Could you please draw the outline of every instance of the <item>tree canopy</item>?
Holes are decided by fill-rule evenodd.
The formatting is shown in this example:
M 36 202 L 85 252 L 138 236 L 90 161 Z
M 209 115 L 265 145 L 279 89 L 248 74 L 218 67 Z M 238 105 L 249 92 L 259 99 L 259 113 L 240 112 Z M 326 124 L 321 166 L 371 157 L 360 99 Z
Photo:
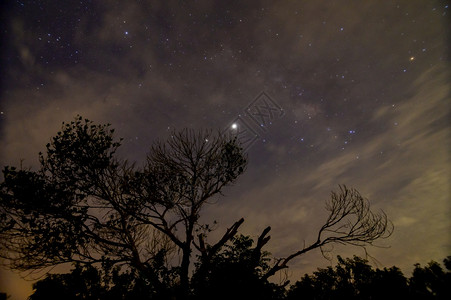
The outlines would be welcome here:
M 249 248 L 250 241 L 236 236 L 244 218 L 231 225 L 216 243 L 206 243 L 211 226 L 199 221 L 203 206 L 215 195 L 220 195 L 224 187 L 233 184 L 246 169 L 247 159 L 238 140 L 210 131 L 196 131 L 187 129 L 172 133 L 167 141 L 156 141 L 151 147 L 145 162 L 141 167 L 117 157 L 116 152 L 122 141 L 114 138 L 114 131 L 109 124 L 99 125 L 79 116 L 73 122 L 63 123 L 62 128 L 46 147 L 45 153 L 39 153 L 40 168 L 35 170 L 7 166 L 3 168 L 4 180 L 0 186 L 0 254 L 3 264 L 20 271 L 39 270 L 65 263 L 76 263 L 80 272 L 90 271 L 81 265 L 125 266 L 137 274 L 159 295 L 170 295 L 184 300 L 193 293 L 193 287 L 202 282 L 213 284 L 223 275 L 211 271 L 211 265 L 223 267 L 226 273 L 234 270 L 232 265 L 220 263 L 240 259 L 249 263 L 240 275 L 264 281 L 288 266 L 290 261 L 313 249 L 324 250 L 324 246 L 333 243 L 347 244 L 365 248 L 378 239 L 389 236 L 393 228 L 385 213 L 371 211 L 369 203 L 357 190 L 343 186 L 331 194 L 331 198 L 326 205 L 329 215 L 324 224 L 319 230 L 315 241 L 284 258 L 268 260 L 263 249 L 270 239 L 268 226 L 261 234 L 250 252 Z M 189 271 L 196 262 L 194 275 Z M 230 249 L 230 241 L 235 247 Z
M 444 260 L 445 270 L 439 263 L 432 261 L 423 267 L 417 263 L 410 278 L 406 277 L 397 266 L 381 269 L 372 267 L 367 260 L 359 257 L 347 258 L 337 257 L 338 263 L 333 267 L 319 268 L 312 274 L 306 274 L 291 286 L 287 286 L 262 280 L 263 271 L 270 266 L 267 252 L 259 262 L 254 260 L 254 241 L 248 236 L 239 235 L 233 238 L 211 262 L 208 271 L 208 276 L 202 276 L 203 280 L 196 280 L 200 271 L 199 264 L 193 274 L 191 299 L 221 299 L 306 300 L 347 299 L 449 299 L 451 295 L 451 279 L 450 256 Z M 121 270 L 118 266 L 97 268 L 91 265 L 76 264 L 69 274 L 52 274 L 34 284 L 34 291 L 29 300 L 48 300 L 65 298 L 70 300 L 93 299 L 169 299 L 168 295 L 157 294 L 149 282 L 132 270 Z
M 451 257 L 444 259 L 445 270 L 438 263 L 433 261 L 423 268 L 418 264 L 416 264 L 411 278 L 406 278 L 399 268 L 394 266 L 390 268 L 376 269 L 369 265 L 367 260 L 356 256 L 352 258 L 343 259 L 338 255 L 338 264 L 334 267 L 328 267 L 324 269 L 319 269 L 311 275 L 304 275 L 301 280 L 291 286 L 286 298 L 287 300 L 308 299 L 315 299 L 319 300 L 328 299 L 449 299 L 451 296 L 451 269 L 449 264 Z

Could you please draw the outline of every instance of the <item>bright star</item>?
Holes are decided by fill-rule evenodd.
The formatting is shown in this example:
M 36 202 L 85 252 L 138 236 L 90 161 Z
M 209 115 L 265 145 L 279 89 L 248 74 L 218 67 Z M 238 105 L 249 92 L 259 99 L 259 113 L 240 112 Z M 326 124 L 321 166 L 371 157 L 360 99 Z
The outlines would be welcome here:
M 238 125 L 235 123 L 234 122 L 231 126 L 231 128 L 235 130 L 236 128 L 237 130 Z

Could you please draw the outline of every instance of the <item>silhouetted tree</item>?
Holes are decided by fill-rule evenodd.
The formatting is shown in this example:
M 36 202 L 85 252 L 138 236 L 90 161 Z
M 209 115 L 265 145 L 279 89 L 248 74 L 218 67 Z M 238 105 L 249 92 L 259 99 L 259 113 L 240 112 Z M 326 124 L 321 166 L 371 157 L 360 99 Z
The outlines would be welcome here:
M 263 274 L 270 268 L 269 263 L 270 262 L 269 253 L 261 251 L 251 238 L 247 236 L 240 235 L 235 237 L 228 243 L 224 246 L 222 250 L 211 257 L 207 264 L 200 256 L 196 266 L 196 270 L 193 276 L 192 284 L 194 299 L 282 299 L 284 295 L 284 287 L 270 282 L 262 278 Z
M 100 269 L 90 265 L 84 265 L 76 264 L 69 274 L 48 274 L 45 279 L 36 282 L 33 286 L 34 291 L 28 300 L 39 300 L 66 299 L 70 300 L 93 299 L 123 300 L 146 299 L 168 299 L 168 294 L 157 294 L 157 292 L 145 278 L 140 277 L 136 271 L 132 270 L 123 271 L 117 266 L 112 268 L 108 266 L 104 266 Z
M 233 240 L 244 219 L 235 222 L 217 242 L 209 244 L 206 239 L 210 226 L 199 222 L 202 208 L 212 196 L 220 194 L 224 187 L 233 183 L 246 167 L 246 158 L 237 140 L 209 132 L 195 132 L 189 129 L 173 134 L 166 142 L 158 141 L 151 148 L 145 164 L 140 168 L 114 156 L 121 142 L 113 138 L 113 130 L 108 125 L 97 125 L 78 116 L 72 123 L 64 124 L 62 128 L 46 147 L 46 153 L 39 155 L 41 165 L 38 171 L 5 167 L 3 171 L 4 179 L 0 187 L 0 257 L 4 258 L 9 267 L 20 270 L 37 270 L 63 263 L 102 264 L 106 265 L 125 264 L 140 274 L 158 294 L 170 294 L 177 287 L 177 298 L 186 298 L 190 293 L 190 267 L 194 250 L 198 251 L 200 264 L 196 275 L 199 281 L 206 280 L 214 281 L 209 268 L 217 263 L 228 252 L 221 252 L 228 242 Z M 331 243 L 349 244 L 365 248 L 376 240 L 391 235 L 392 227 L 384 213 L 372 213 L 368 201 L 355 190 L 340 185 L 340 190 L 333 193 L 326 207 L 329 212 L 327 220 L 319 230 L 316 241 L 285 258 L 277 259 L 270 265 L 255 272 L 264 256 L 262 249 L 269 240 L 270 226 L 261 233 L 252 251 L 253 273 L 264 282 L 279 271 L 286 268 L 291 260 L 307 252 L 318 248 L 324 251 L 323 247 Z
M 389 269 L 375 270 L 369 265 L 367 260 L 362 259 L 356 256 L 352 259 L 343 259 L 338 255 L 338 263 L 335 268 L 329 267 L 323 269 L 319 269 L 312 275 L 306 275 L 291 287 L 287 296 L 287 300 L 304 299 L 395 299 L 406 298 L 408 295 L 407 280 L 399 269 L 395 267 Z
M 374 299 L 401 299 L 405 298 L 409 296 L 408 281 L 399 268 L 394 266 L 390 268 L 376 269 L 375 274 L 374 273 L 372 280 L 370 293 L 367 294 L 369 298 Z
M 113 139 L 113 130 L 107 125 L 96 125 L 79 117 L 74 121 L 64 126 L 47 146 L 46 155 L 40 154 L 41 169 L 34 171 L 4 167 L 4 180 L 1 184 L 0 224 L 1 244 L 1 256 L 7 259 L 10 267 L 21 270 L 38 269 L 69 262 L 92 263 L 100 262 L 125 263 L 145 274 L 160 291 L 175 283 L 168 275 L 168 256 L 178 249 L 181 253 L 181 264 L 176 268 L 183 294 L 188 290 L 188 272 L 195 229 L 201 226 L 198 221 L 201 208 L 213 196 L 220 193 L 223 187 L 232 183 L 244 171 L 246 160 L 237 142 L 209 132 L 196 133 L 190 129 L 174 133 L 166 143 L 158 142 L 151 148 L 146 165 L 140 170 L 132 164 L 113 157 L 121 142 Z
M 289 300 L 330 299 L 371 299 L 375 300 L 400 299 L 449 299 L 451 291 L 449 265 L 449 258 L 444 260 L 447 271 L 433 261 L 423 268 L 417 263 L 411 278 L 407 279 L 397 267 L 373 269 L 365 259 L 355 256 L 351 259 L 344 259 L 339 256 L 337 266 L 319 269 L 311 275 L 305 275 L 287 291 L 285 285 L 267 282 L 262 276 L 269 267 L 269 253 L 265 252 L 256 261 L 255 250 L 257 245 L 249 236 L 237 235 L 222 248 L 211 260 L 207 270 L 199 259 L 191 281 L 191 299 L 285 299 Z M 30 300 L 72 299 L 76 300 L 87 299 L 131 300 L 136 299 L 171 299 L 171 294 L 159 294 L 148 280 L 140 275 L 136 270 L 105 265 L 100 269 L 93 266 L 76 264 L 74 269 L 69 274 L 52 274 L 34 284 L 34 292 Z
M 446 269 L 444 271 L 440 264 L 434 261 L 432 261 L 426 266 L 422 268 L 419 264 L 415 264 L 415 268 L 412 276 L 409 281 L 409 286 L 412 298 L 413 299 L 451 299 L 451 256 L 449 256 L 443 261 Z
M 264 275 L 264 278 L 268 278 L 283 269 L 288 267 L 288 263 L 293 259 L 311 250 L 319 248 L 324 255 L 324 247 L 329 244 L 338 243 L 338 244 L 358 246 L 366 250 L 367 245 L 372 245 L 375 240 L 388 237 L 393 231 L 393 226 L 383 211 L 375 213 L 370 210 L 370 204 L 368 200 L 362 197 L 358 191 L 354 189 L 349 189 L 345 185 L 341 185 L 338 192 L 331 192 L 331 198 L 326 204 L 326 208 L 329 212 L 329 216 L 323 226 L 319 229 L 316 241 L 285 258 L 276 259 L 274 266 Z M 263 232 L 262 237 L 266 234 Z
M 104 285 L 102 285 L 100 272 L 95 268 L 89 265 L 85 265 L 84 267 L 78 265 L 69 274 L 53 274 L 49 275 L 44 279 L 33 284 L 33 288 L 35 291 L 29 298 L 29 300 L 50 300 L 65 299 L 69 300 L 88 299 L 105 299 L 106 297 L 107 291 Z
M 423 268 L 418 264 L 416 264 L 411 278 L 407 279 L 403 274 L 399 268 L 395 267 L 374 270 L 368 263 L 368 261 L 355 256 L 353 259 L 343 259 L 338 255 L 338 263 L 335 268 L 329 267 L 323 269 L 319 269 L 311 275 L 304 275 L 301 280 L 295 283 L 290 289 L 287 295 L 287 300 L 304 299 L 378 299 L 382 300 L 391 299 L 450 299 L 451 295 L 451 285 L 450 256 L 444 260 L 444 264 L 448 271 L 444 271 L 438 262 L 430 262 L 427 266 Z

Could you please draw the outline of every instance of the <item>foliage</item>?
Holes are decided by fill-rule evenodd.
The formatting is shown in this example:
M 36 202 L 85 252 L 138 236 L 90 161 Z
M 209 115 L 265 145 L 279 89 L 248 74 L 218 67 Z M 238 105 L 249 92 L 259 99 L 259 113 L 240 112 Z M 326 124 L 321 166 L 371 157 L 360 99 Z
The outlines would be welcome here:
M 211 226 L 200 222 L 201 210 L 213 196 L 222 194 L 223 188 L 234 183 L 246 168 L 247 159 L 238 141 L 209 131 L 196 132 L 188 129 L 173 133 L 167 141 L 157 141 L 151 147 L 144 165 L 139 167 L 115 156 L 121 140 L 114 140 L 114 131 L 109 124 L 98 125 L 79 116 L 73 121 L 63 125 L 61 130 L 46 146 L 46 153 L 39 153 L 40 167 L 37 171 L 6 166 L 3 170 L 4 180 L 0 185 L 0 257 L 9 268 L 23 271 L 40 270 L 60 264 L 73 263 L 84 265 L 101 264 L 105 266 L 124 265 L 158 295 L 170 294 L 179 299 L 186 299 L 194 292 L 193 287 L 203 282 L 205 295 L 214 287 L 224 286 L 224 291 L 231 292 L 229 287 L 251 282 L 262 297 L 278 289 L 268 283 L 268 279 L 281 270 L 287 268 L 290 261 L 311 250 L 320 249 L 331 243 L 348 244 L 364 248 L 379 239 L 390 235 L 393 227 L 385 214 L 371 212 L 368 200 L 363 198 L 356 190 L 341 186 L 326 205 L 329 215 L 313 243 L 284 258 L 275 259 L 271 263 L 262 249 L 270 239 L 270 227 L 266 228 L 256 241 L 255 246 L 247 239 L 236 234 L 244 219 L 240 219 L 229 227 L 218 241 L 210 244 L 206 242 Z M 194 255 L 198 254 L 195 275 L 190 272 Z M 237 271 L 239 275 L 223 276 Z
M 330 299 L 448 299 L 451 295 L 451 275 L 450 268 L 446 273 L 438 263 L 432 262 L 426 267 L 422 268 L 417 264 L 415 269 L 411 278 L 407 279 L 403 274 L 400 269 L 394 266 L 390 268 L 378 269 L 374 269 L 369 265 L 367 260 L 360 258 L 356 256 L 352 259 L 343 259 L 338 255 L 338 263 L 334 268 L 330 267 L 323 269 L 319 269 L 312 275 L 304 275 L 301 280 L 291 286 L 286 298 L 287 300 L 304 299 L 313 299 L 317 300 Z M 445 261 L 445 265 L 449 262 L 450 256 Z
M 443 270 L 441 266 L 436 262 L 432 261 L 426 266 L 422 268 L 419 264 L 415 264 L 415 268 L 412 276 L 409 281 L 409 287 L 413 299 L 451 299 L 451 256 L 448 256 L 444 261 L 444 263 L 446 270 Z
M 107 125 L 95 125 L 91 121 L 77 117 L 75 121 L 63 125 L 62 129 L 47 146 L 46 155 L 40 153 L 41 169 L 34 171 L 5 167 L 3 171 L 5 180 L 1 183 L 0 228 L 1 240 L 0 255 L 5 258 L 11 268 L 20 270 L 39 269 L 69 262 L 90 263 L 125 263 L 142 273 L 161 290 L 174 283 L 170 275 L 176 270 L 182 285 L 187 285 L 194 230 L 202 225 L 198 223 L 200 209 L 210 197 L 221 192 L 223 187 L 232 183 L 244 171 L 246 160 L 236 141 L 208 132 L 195 133 L 190 130 L 174 133 L 166 143 L 158 142 L 152 147 L 145 166 L 141 169 L 123 160 L 116 159 L 114 155 L 121 142 L 113 139 L 114 130 Z M 182 261 L 180 266 L 169 264 L 170 255 L 181 249 Z
M 108 268 L 110 267 L 97 268 L 91 265 L 84 265 L 76 264 L 69 274 L 53 274 L 49 275 L 44 279 L 37 282 L 33 285 L 34 292 L 29 298 L 29 300 L 37 300 L 66 299 L 70 300 L 89 299 L 109 299 L 113 300 L 142 299 L 166 299 L 166 295 L 160 293 L 157 295 L 150 282 L 143 278 L 138 276 L 137 272 L 130 270 L 121 273 L 120 267 Z
M 448 299 L 451 294 L 451 271 L 448 264 L 451 256 L 444 260 L 447 271 L 443 270 L 440 264 L 433 261 L 423 268 L 417 263 L 413 274 L 408 280 L 397 267 L 374 269 L 366 260 L 356 256 L 344 259 L 339 256 L 337 266 L 319 269 L 311 275 L 305 275 L 287 290 L 284 285 L 271 283 L 262 278 L 263 270 L 269 267 L 268 253 L 264 253 L 258 261 L 255 260 L 254 242 L 250 237 L 239 235 L 225 245 L 224 249 L 211 260 L 208 270 L 208 276 L 202 276 L 206 281 L 199 281 L 197 275 L 202 268 L 201 262 L 197 262 L 192 281 L 192 299 L 284 299 L 288 300 L 331 299 Z M 112 268 L 108 266 L 97 268 L 91 265 L 77 265 L 69 274 L 52 274 L 34 284 L 34 292 L 29 300 L 52 299 L 113 299 L 170 299 L 173 294 L 170 290 L 165 294 L 158 293 L 145 278 L 140 277 L 139 273 L 129 269 L 124 271 L 117 266 Z
M 254 241 L 248 236 L 239 235 L 231 239 L 231 243 L 226 244 L 221 252 L 213 256 L 207 265 L 199 256 L 199 261 L 196 265 L 196 271 L 193 276 L 192 284 L 194 299 L 281 299 L 284 290 L 283 287 L 273 284 L 262 278 L 265 273 L 270 267 L 270 260 L 268 252 L 261 252 L 257 247 L 253 247 Z

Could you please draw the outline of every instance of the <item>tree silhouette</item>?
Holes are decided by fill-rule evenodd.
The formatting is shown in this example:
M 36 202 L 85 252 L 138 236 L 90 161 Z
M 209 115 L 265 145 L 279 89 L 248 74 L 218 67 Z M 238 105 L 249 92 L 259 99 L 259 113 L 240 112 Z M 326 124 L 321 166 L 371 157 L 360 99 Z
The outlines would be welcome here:
M 9 260 L 10 267 L 21 270 L 38 269 L 69 262 L 92 263 L 100 262 L 125 263 L 145 274 L 159 290 L 165 290 L 167 286 L 172 284 L 166 264 L 168 255 L 178 248 L 182 254 L 181 265 L 177 267 L 180 284 L 183 292 L 188 290 L 188 276 L 194 231 L 202 225 L 198 223 L 201 207 L 214 195 L 220 193 L 223 187 L 232 183 L 244 171 L 246 160 L 236 141 L 208 132 L 195 133 L 189 129 L 174 134 L 166 143 L 158 142 L 151 148 L 146 165 L 141 169 L 113 156 L 121 143 L 113 139 L 113 130 L 107 125 L 97 125 L 78 116 L 75 121 L 63 125 L 62 129 L 47 146 L 47 155 L 40 153 L 41 168 L 37 171 L 24 170 L 7 167 L 3 170 L 5 179 L 1 186 L 1 255 Z
M 191 283 L 192 293 L 190 299 L 272 299 L 303 300 L 316 299 L 443 299 L 448 299 L 451 294 L 450 270 L 444 271 L 438 263 L 432 262 L 423 268 L 417 263 L 411 278 L 407 279 L 397 267 L 374 269 L 366 260 L 356 256 L 344 259 L 339 256 L 337 266 L 319 269 L 311 275 L 305 275 L 287 290 L 285 285 L 272 283 L 262 278 L 263 271 L 269 267 L 269 253 L 265 253 L 259 261 L 255 261 L 255 243 L 249 236 L 240 235 L 233 238 L 210 262 L 207 275 L 198 276 L 203 266 L 198 261 Z M 93 266 L 76 264 L 73 270 L 67 274 L 52 274 L 34 284 L 34 291 L 29 300 L 74 299 L 74 300 L 91 299 L 131 300 L 136 299 L 171 299 L 171 294 L 159 294 L 145 278 L 141 277 L 139 273 L 131 269 L 124 270 L 117 266 L 104 266 L 100 269 Z M 448 257 L 444 264 L 450 263 Z
M 371 288 L 370 293 L 367 293 L 367 295 L 375 299 L 400 299 L 404 298 L 409 295 L 408 284 L 407 280 L 401 271 L 398 267 L 392 266 L 394 267 L 381 269 L 376 269 L 374 276 L 372 277 Z
M 357 190 L 347 188 L 345 185 L 339 186 L 339 192 L 331 192 L 331 198 L 326 204 L 326 208 L 329 212 L 329 216 L 323 226 L 319 229 L 316 241 L 285 258 L 277 259 L 274 265 L 264 276 L 266 279 L 272 276 L 277 272 L 288 267 L 287 264 L 293 259 L 314 249 L 319 248 L 324 256 L 325 252 L 324 247 L 329 244 L 336 243 L 346 245 L 351 245 L 361 247 L 366 251 L 366 245 L 372 245 L 375 240 L 388 237 L 393 231 L 393 226 L 383 211 L 377 213 L 371 212 L 369 201 L 361 196 Z
M 409 281 L 409 286 L 412 297 L 412 299 L 447 299 L 451 298 L 451 256 L 448 256 L 444 261 L 446 272 L 436 261 L 432 261 L 426 266 L 422 268 L 419 264 L 415 264 L 415 268 L 412 276 Z
M 335 268 L 331 267 L 323 269 L 319 269 L 311 275 L 304 275 L 301 280 L 291 286 L 286 298 L 287 300 L 304 299 L 381 299 L 449 299 L 451 295 L 451 286 L 450 257 L 446 258 L 444 262 L 447 272 L 436 262 L 430 262 L 427 266 L 423 268 L 418 264 L 416 264 L 411 278 L 407 279 L 403 274 L 399 268 L 395 267 L 374 270 L 368 263 L 368 261 L 355 256 L 351 259 L 343 259 L 338 255 L 338 263 Z
M 84 265 L 76 264 L 69 274 L 49 274 L 46 278 L 36 282 L 33 286 L 34 291 L 28 300 L 39 300 L 66 299 L 70 300 L 93 299 L 125 300 L 142 299 L 168 299 L 168 294 L 157 294 L 151 283 L 144 278 L 140 277 L 138 273 L 132 270 L 123 271 L 120 267 L 104 266 L 100 269 L 90 265 Z
M 40 153 L 40 168 L 36 171 L 8 166 L 3 169 L 4 179 L 0 187 L 0 256 L 9 267 L 18 270 L 38 270 L 66 263 L 124 265 L 137 272 L 157 294 L 174 296 L 184 300 L 191 294 L 190 271 L 194 250 L 199 254 L 196 281 L 207 280 L 214 285 L 216 273 L 210 271 L 210 267 L 233 255 L 225 250 L 229 241 L 240 242 L 235 237 L 244 219 L 236 221 L 217 242 L 209 244 L 206 238 L 212 226 L 199 222 L 201 210 L 211 197 L 220 194 L 224 187 L 233 183 L 245 170 L 247 159 L 237 140 L 207 131 L 197 132 L 187 129 L 173 133 L 166 142 L 158 141 L 152 146 L 143 168 L 114 156 L 122 141 L 114 139 L 110 125 L 98 125 L 79 116 L 75 120 L 62 126 L 62 130 L 46 145 L 46 154 Z M 392 226 L 384 213 L 372 213 L 368 202 L 356 190 L 341 186 L 326 205 L 329 215 L 319 231 L 315 242 L 285 258 L 277 259 L 271 264 L 261 264 L 266 255 L 262 249 L 270 239 L 268 226 L 259 237 L 247 262 L 252 262 L 249 275 L 264 281 L 286 267 L 291 260 L 318 247 L 324 254 L 324 246 L 333 243 L 349 244 L 365 248 L 376 240 L 391 235 Z
M 398 299 L 408 297 L 407 281 L 401 271 L 395 267 L 389 269 L 375 270 L 369 265 L 367 260 L 355 256 L 351 259 L 344 259 L 338 256 L 338 263 L 335 268 L 329 267 L 323 269 L 319 269 L 312 275 L 306 275 L 291 287 L 286 299 L 290 300 L 299 299 Z
M 281 299 L 284 293 L 284 286 L 280 286 L 269 282 L 263 278 L 263 274 L 270 268 L 269 264 L 270 260 L 268 252 L 262 252 L 258 248 L 258 244 L 254 246 L 254 242 L 249 236 L 238 235 L 223 247 L 221 251 L 217 253 L 206 262 L 200 256 L 192 280 L 192 284 L 194 299 Z
M 83 267 L 77 264 L 75 268 L 69 274 L 52 274 L 32 285 L 35 291 L 29 298 L 29 300 L 39 300 L 66 299 L 70 300 L 83 299 L 105 299 L 106 295 L 105 285 L 101 283 L 101 273 L 95 268 L 89 265 Z

